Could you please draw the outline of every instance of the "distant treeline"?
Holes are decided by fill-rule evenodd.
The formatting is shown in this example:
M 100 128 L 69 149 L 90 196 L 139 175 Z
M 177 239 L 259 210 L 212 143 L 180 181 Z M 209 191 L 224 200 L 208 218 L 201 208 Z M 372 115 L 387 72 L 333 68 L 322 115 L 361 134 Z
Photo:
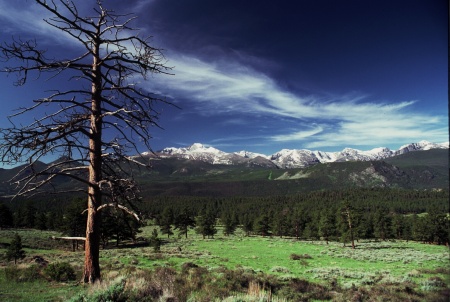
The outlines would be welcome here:
M 213 237 L 217 232 L 217 224 L 222 225 L 225 235 L 232 235 L 238 227 L 248 235 L 275 236 L 286 236 L 303 239 L 350 242 L 354 239 L 394 239 L 413 240 L 441 244 L 448 244 L 450 223 L 449 206 L 449 190 L 364 189 L 357 188 L 337 191 L 318 191 L 292 195 L 259 197 L 228 197 L 156 196 L 145 199 L 137 205 L 141 215 L 147 219 L 155 219 L 163 234 L 170 236 L 176 231 L 186 237 L 188 228 L 195 228 L 197 232 L 206 237 Z M 83 213 L 85 205 L 84 198 L 70 198 L 65 197 L 60 200 L 27 200 L 9 201 L 0 203 L 0 227 L 32 228 L 58 230 L 70 236 L 84 236 L 86 217 Z M 118 243 L 127 239 L 135 239 L 140 225 L 129 215 L 118 210 L 110 209 L 103 216 L 102 239 L 105 246 L 111 238 Z
M 198 233 L 211 237 L 216 233 L 215 227 L 218 223 L 222 225 L 226 234 L 233 234 L 237 227 L 242 228 L 247 235 L 276 236 L 287 236 L 301 239 L 322 240 L 333 240 L 349 242 L 353 239 L 394 239 L 413 240 L 448 245 L 450 221 L 448 200 L 449 194 L 448 190 L 405 190 L 383 189 L 352 189 L 340 191 L 321 191 L 285 196 L 251 197 L 237 198 L 163 197 L 154 197 L 152 201 L 145 202 L 142 206 L 143 211 L 150 217 L 155 217 L 163 233 L 170 235 L 173 233 L 172 229 L 178 229 L 181 234 L 186 234 L 186 224 L 183 220 L 190 222 L 187 227 L 195 227 Z

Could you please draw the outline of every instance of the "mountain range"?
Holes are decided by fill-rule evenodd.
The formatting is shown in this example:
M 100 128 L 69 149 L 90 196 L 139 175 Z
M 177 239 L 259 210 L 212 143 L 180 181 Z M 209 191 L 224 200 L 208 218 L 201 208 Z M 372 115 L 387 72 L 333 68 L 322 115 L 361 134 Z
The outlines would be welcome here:
M 229 153 L 200 144 L 194 144 L 185 148 L 167 148 L 155 153 L 144 153 L 142 158 L 136 158 L 150 163 L 149 170 L 127 165 L 124 169 L 131 168 L 135 178 L 140 185 L 145 200 L 157 195 L 172 196 L 261 196 L 293 194 L 317 190 L 337 190 L 357 187 L 364 188 L 391 188 L 439 190 L 448 188 L 449 178 L 449 158 L 448 143 L 436 144 L 423 141 L 406 145 L 394 151 L 387 148 L 377 148 L 367 151 L 347 148 L 339 152 L 328 152 L 304 150 L 284 150 L 268 156 L 245 151 Z M 8 181 L 15 173 L 29 173 L 28 169 L 23 171 L 23 165 L 10 169 L 0 169 L 0 199 L 13 195 L 17 188 Z M 80 188 L 84 186 L 70 178 L 61 176 L 55 178 L 51 185 L 43 188 L 43 192 Z M 35 169 L 44 169 L 53 163 L 36 162 Z
M 314 151 L 303 149 L 284 149 L 271 155 L 267 155 L 245 151 L 227 153 L 213 147 L 197 143 L 187 147 L 178 148 L 172 147 L 165 148 L 155 153 L 145 152 L 141 155 L 152 157 L 165 158 L 175 158 L 200 161 L 215 165 L 241 165 L 279 168 L 283 169 L 302 168 L 308 167 L 320 163 L 342 162 L 353 161 L 373 161 L 382 160 L 415 151 L 420 151 L 436 149 L 449 149 L 449 143 L 433 143 L 426 141 L 421 141 L 401 146 L 398 150 L 394 150 L 384 147 L 375 148 L 371 150 L 365 151 L 350 148 L 346 148 L 341 151 L 335 152 Z

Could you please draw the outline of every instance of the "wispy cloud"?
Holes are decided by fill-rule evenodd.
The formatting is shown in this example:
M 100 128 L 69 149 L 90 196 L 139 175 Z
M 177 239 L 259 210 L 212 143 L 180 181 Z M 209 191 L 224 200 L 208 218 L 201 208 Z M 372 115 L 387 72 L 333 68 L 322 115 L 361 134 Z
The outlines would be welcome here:
M 260 116 L 265 115 L 275 118 L 288 118 L 298 121 L 299 128 L 292 130 L 286 129 L 285 133 L 267 136 L 266 140 L 276 142 L 299 141 L 310 147 L 332 146 L 339 145 L 368 145 L 427 139 L 435 141 L 444 141 L 448 135 L 445 124 L 445 117 L 432 115 L 414 111 L 414 105 L 419 101 L 383 102 L 369 101 L 367 96 L 359 94 L 351 94 L 329 99 L 307 96 L 300 96 L 283 89 L 272 79 L 266 75 L 232 61 L 207 62 L 198 58 L 176 55 L 170 61 L 175 67 L 175 76 L 168 80 L 157 79 L 155 83 L 171 93 L 172 97 L 186 99 L 192 102 L 197 113 L 207 115 L 217 115 L 234 113 Z M 309 123 L 314 126 L 304 126 Z
M 271 139 L 275 141 L 300 141 L 309 138 L 318 134 L 322 132 L 324 127 L 316 125 L 313 129 L 307 130 L 298 131 L 287 134 L 278 135 L 276 136 L 272 136 Z

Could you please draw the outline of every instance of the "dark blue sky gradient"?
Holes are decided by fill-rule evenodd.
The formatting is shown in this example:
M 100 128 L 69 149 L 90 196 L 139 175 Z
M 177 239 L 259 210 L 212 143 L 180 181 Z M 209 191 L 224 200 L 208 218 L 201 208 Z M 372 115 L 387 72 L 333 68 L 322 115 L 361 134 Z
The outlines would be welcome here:
M 174 67 L 173 76 L 155 76 L 141 86 L 149 90 L 159 92 L 183 109 L 163 106 L 160 122 L 165 131 L 154 129 L 154 150 L 170 146 L 180 147 L 199 142 L 230 152 L 244 149 L 267 154 L 271 154 L 284 148 L 297 149 L 301 148 L 337 151 L 347 147 L 366 149 L 383 146 L 395 149 L 404 144 L 424 140 L 439 142 L 448 141 L 448 4 L 446 0 L 309 1 L 254 1 L 168 0 L 112 1 L 105 0 L 103 6 L 126 12 L 136 12 L 139 17 L 136 23 L 143 35 L 152 35 L 155 46 L 164 48 L 169 65 Z M 31 1 L 19 1 L 22 5 L 0 0 L 0 7 L 4 12 L 0 17 L 0 23 L 5 29 L 1 36 L 3 42 L 18 34 L 33 36 L 45 46 L 58 44 L 59 54 L 77 51 L 74 45 L 57 39 L 54 35 L 28 27 L 22 22 L 8 22 L 8 17 L 19 11 L 32 10 L 38 20 L 43 18 Z M 3 92 L 2 103 L 8 104 L 1 114 L 4 120 L 15 99 L 23 100 L 42 93 L 42 83 L 29 85 L 24 91 L 12 86 L 12 80 L 3 78 L 0 84 Z M 90 11 L 91 1 L 74 1 L 81 7 L 81 11 Z M 70 82 L 59 80 L 59 85 L 74 85 Z

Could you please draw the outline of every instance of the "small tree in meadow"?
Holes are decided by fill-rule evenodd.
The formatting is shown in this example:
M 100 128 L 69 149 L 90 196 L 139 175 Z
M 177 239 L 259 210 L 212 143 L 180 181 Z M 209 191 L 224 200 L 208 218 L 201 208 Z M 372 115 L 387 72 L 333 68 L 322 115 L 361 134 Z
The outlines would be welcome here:
M 175 224 L 175 229 L 179 230 L 180 235 L 184 235 L 186 239 L 187 237 L 189 227 L 190 228 L 194 228 L 196 224 L 195 220 L 194 219 L 188 209 L 184 209 L 182 213 L 177 216 L 176 217 L 174 222 Z
M 207 209 L 209 210 L 203 209 L 200 214 L 200 215 L 196 217 L 196 229 L 195 229 L 197 234 L 200 234 L 204 237 L 213 238 L 214 236 L 217 232 L 215 225 L 216 222 L 214 213 L 209 209 Z
M 14 264 L 17 264 L 17 260 L 25 258 L 25 252 L 22 248 L 22 241 L 20 236 L 16 233 L 7 250 L 6 255 L 8 261 L 14 259 Z
M 168 207 L 166 207 L 163 211 L 163 212 L 159 220 L 159 224 L 160 228 L 162 234 L 167 234 L 168 239 L 172 234 L 173 236 L 172 226 L 174 222 L 175 219 L 174 214 L 172 208 Z
M 162 243 L 162 240 L 158 237 L 158 233 L 156 229 L 153 229 L 152 236 L 150 238 L 150 246 L 153 247 L 155 253 L 156 252 L 160 252 L 160 248 Z

